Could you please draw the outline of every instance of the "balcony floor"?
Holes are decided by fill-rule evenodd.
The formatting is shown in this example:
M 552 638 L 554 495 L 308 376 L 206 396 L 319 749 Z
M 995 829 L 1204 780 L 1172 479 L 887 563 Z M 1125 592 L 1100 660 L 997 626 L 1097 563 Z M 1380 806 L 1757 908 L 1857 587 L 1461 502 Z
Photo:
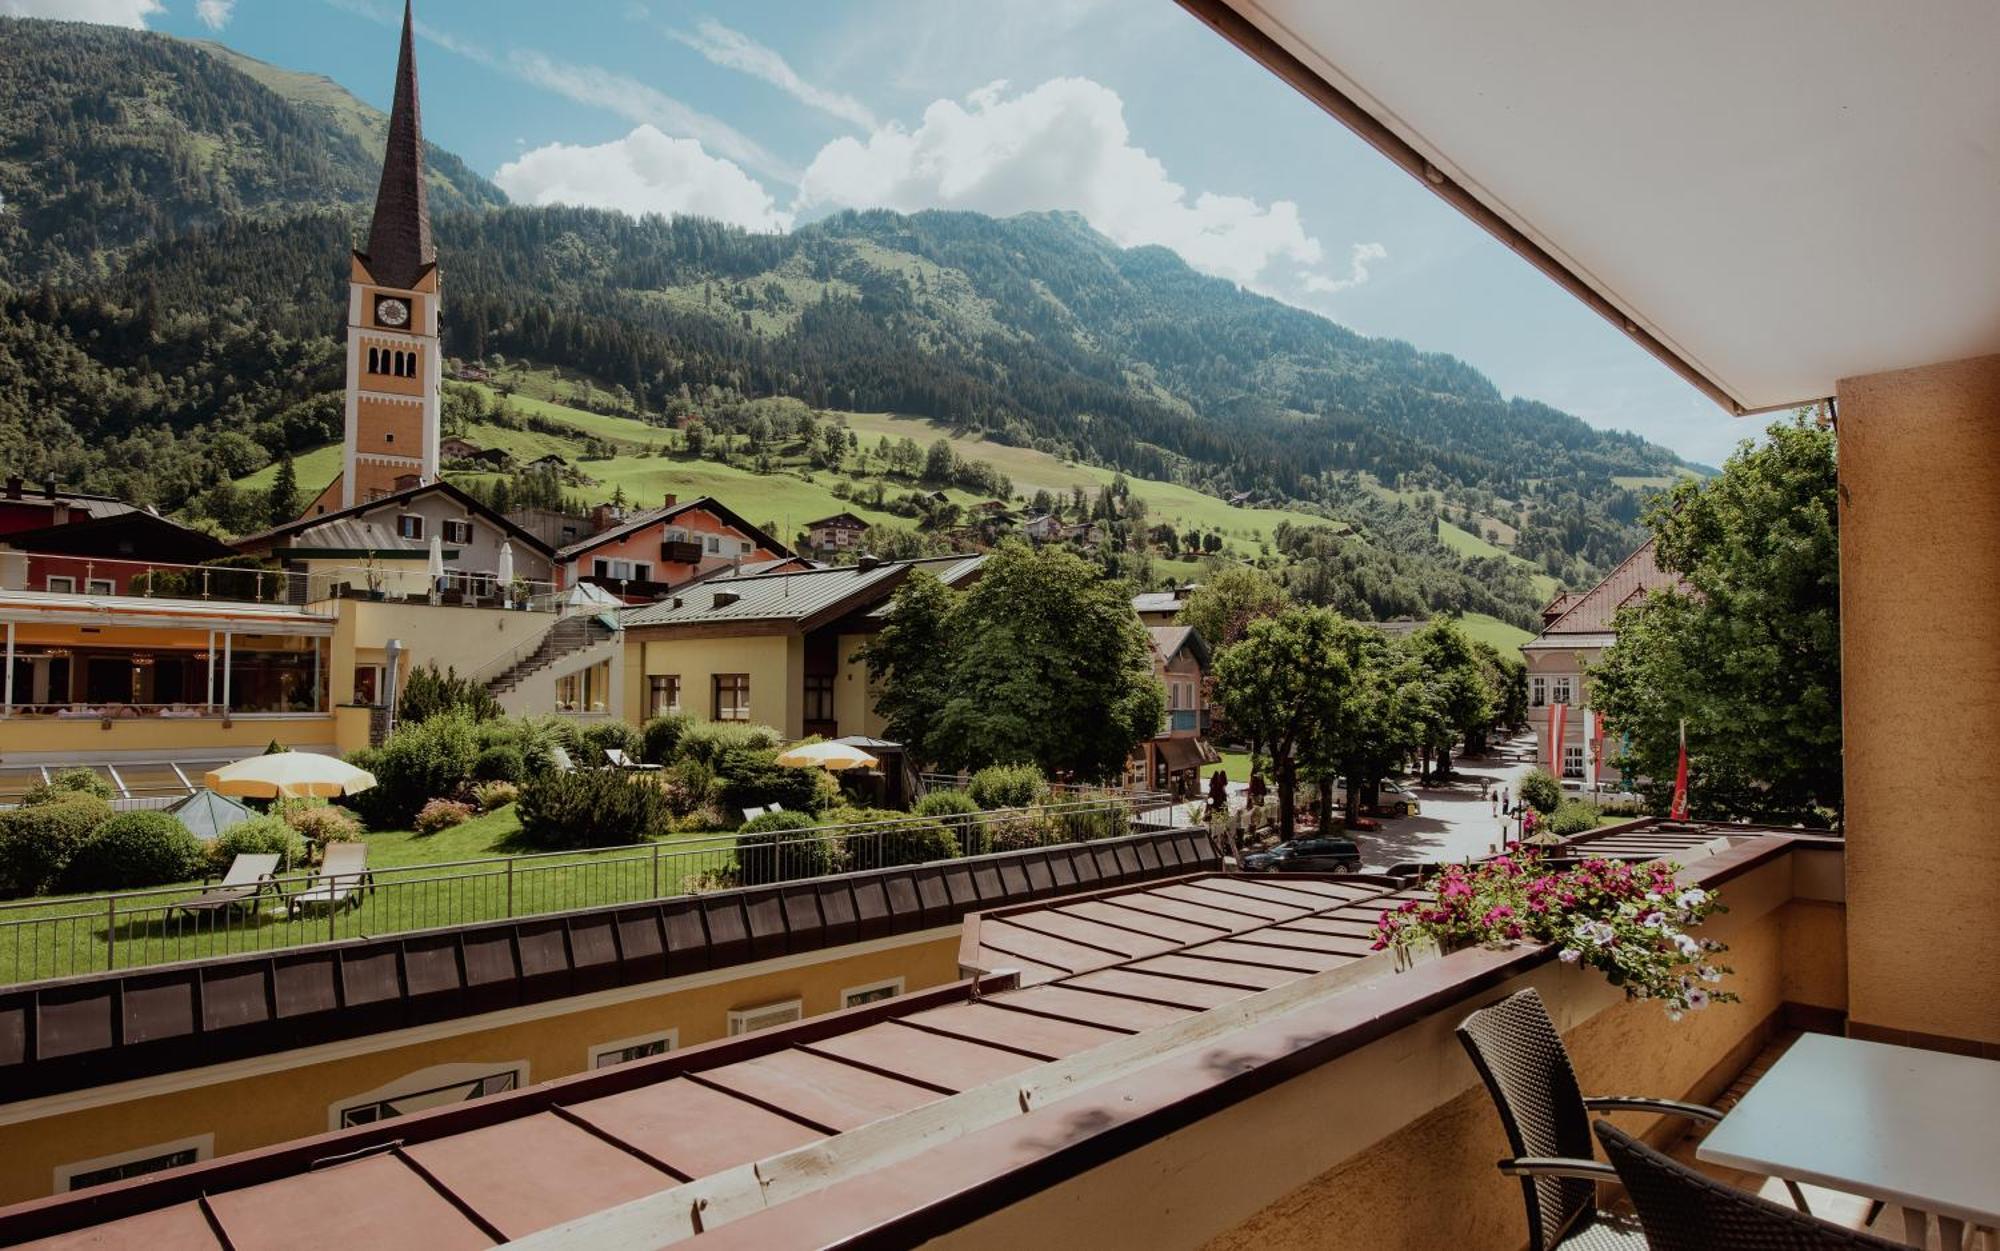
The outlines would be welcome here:
M 1812 1215 L 1850 1228 L 1864 1229 L 1892 1241 L 1901 1241 L 1904 1227 L 1901 1208 L 1887 1205 L 1871 1224 L 1867 1220 L 1872 1204 L 1867 1199 L 1809 1184 L 1800 1186 Z M 1669 1151 L 1674 1157 L 1720 1181 L 1757 1194 L 1782 1206 L 1795 1206 L 1783 1180 L 1695 1160 L 1695 1153 L 1706 1132 L 1698 1127 L 1681 1138 Z M 1723 1095 L 1714 1100 L 1712 1105 L 1727 1113 L 1801 1036 L 1801 1031 L 1791 1030 L 1779 1034 L 1751 1061 Z M 1969 1236 L 1966 1246 L 1984 1251 L 2000 1251 L 2000 1239 L 1987 1232 L 1982 1243 L 1978 1236 Z M 1929 1247 L 1939 1248 L 1936 1227 L 1931 1228 Z

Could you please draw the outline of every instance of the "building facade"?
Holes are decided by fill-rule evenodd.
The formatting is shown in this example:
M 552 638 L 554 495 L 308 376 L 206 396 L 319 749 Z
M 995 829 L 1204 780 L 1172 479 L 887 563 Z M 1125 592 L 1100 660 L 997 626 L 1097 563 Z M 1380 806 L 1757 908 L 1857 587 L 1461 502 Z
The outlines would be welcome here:
M 662 507 L 623 519 L 556 551 L 556 578 L 564 588 L 591 583 L 630 603 L 643 603 L 707 574 L 791 558 L 788 547 L 716 500 L 705 496 L 683 503 L 668 494 Z
M 1652 592 L 1678 585 L 1678 578 L 1658 567 L 1650 539 L 1590 590 L 1580 594 L 1562 593 L 1544 609 L 1542 632 L 1520 648 L 1527 671 L 1529 715 L 1537 737 L 1536 763 L 1567 782 L 1622 784 L 1624 779 L 1614 762 L 1619 754 L 1615 727 L 1607 727 L 1595 716 L 1588 687 L 1588 670 L 1616 640 L 1615 619 L 1619 610 Z
M 1159 734 L 1142 744 L 1128 763 L 1127 776 L 1131 784 L 1190 797 L 1201 794 L 1203 766 L 1219 763 L 1220 757 L 1206 740 L 1210 719 L 1206 680 L 1211 655 L 1207 644 L 1192 626 L 1146 625 L 1156 677 L 1166 691 L 1166 708 Z

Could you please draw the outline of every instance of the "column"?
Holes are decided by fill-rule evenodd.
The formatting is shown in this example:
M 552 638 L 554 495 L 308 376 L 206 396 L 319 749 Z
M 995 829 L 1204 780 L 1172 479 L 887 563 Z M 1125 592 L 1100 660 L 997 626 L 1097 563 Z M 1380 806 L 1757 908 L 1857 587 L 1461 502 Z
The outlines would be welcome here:
M 1940 1040 L 2000 1045 L 2000 929 L 1991 919 L 2000 884 L 2000 838 L 1994 814 L 2000 795 L 2000 436 L 2000 355 L 1843 380 L 1838 389 L 1847 927 L 1850 1031 L 1858 1036 L 1919 1043 Z
M 14 703 L 15 685 L 15 669 L 14 665 L 16 634 L 16 624 L 10 620 L 6 625 L 5 638 L 4 714 L 10 717 Z

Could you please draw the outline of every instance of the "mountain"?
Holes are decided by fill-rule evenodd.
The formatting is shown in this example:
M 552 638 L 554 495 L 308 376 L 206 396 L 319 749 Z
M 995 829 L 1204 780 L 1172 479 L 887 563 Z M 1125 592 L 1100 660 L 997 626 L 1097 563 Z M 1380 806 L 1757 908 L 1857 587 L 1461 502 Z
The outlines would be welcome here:
M 83 282 L 117 271 L 134 245 L 229 219 L 270 217 L 333 204 L 372 203 L 385 118 L 326 79 L 286 72 L 212 45 L 89 24 L 0 17 L 0 281 L 22 286 L 46 279 Z M 455 157 L 432 147 L 430 177 L 433 205 L 443 209 L 502 204 L 506 197 Z
M 928 417 L 948 431 L 1219 497 L 1237 497 L 1340 524 L 1272 545 L 1271 558 L 1335 560 L 1329 544 L 1351 548 L 1342 576 L 1359 585 L 1392 555 L 1410 594 L 1358 596 L 1371 605 L 1465 603 L 1468 580 L 1484 588 L 1481 610 L 1527 624 L 1551 579 L 1583 584 L 1644 539 L 1637 520 L 1647 494 L 1689 470 L 1668 450 L 1500 392 L 1471 365 L 1400 342 L 1373 338 L 1195 271 L 1165 248 L 1119 248 L 1074 214 L 842 213 L 779 235 L 752 234 L 705 219 L 636 219 L 593 209 L 515 207 L 453 157 L 432 149 L 433 214 L 445 282 L 445 347 L 455 358 L 560 369 L 569 402 L 661 426 L 697 414 L 726 431 L 757 397 L 793 396 L 816 408 Z M 207 45 L 90 26 L 0 19 L 0 275 L 15 291 L 0 301 L 0 459 L 181 508 L 221 481 L 336 438 L 345 256 L 374 189 L 383 119 L 337 86 Z

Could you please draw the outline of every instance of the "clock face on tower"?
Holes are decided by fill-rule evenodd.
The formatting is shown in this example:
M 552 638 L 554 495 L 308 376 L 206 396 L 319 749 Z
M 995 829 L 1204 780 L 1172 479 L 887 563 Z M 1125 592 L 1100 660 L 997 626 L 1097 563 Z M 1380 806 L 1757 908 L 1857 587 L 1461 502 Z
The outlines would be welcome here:
M 377 300 L 375 307 L 375 320 L 381 325 L 400 328 L 408 323 L 410 315 L 410 307 L 405 301 L 391 297 L 384 297 Z

